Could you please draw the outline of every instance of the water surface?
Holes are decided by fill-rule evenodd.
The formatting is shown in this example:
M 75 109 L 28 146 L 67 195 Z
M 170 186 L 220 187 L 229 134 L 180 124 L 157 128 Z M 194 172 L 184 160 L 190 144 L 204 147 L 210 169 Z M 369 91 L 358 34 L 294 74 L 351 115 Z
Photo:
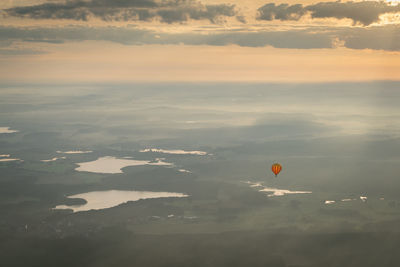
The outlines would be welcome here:
M 86 151 L 76 150 L 72 150 L 70 151 L 56 151 L 57 153 L 68 154 L 80 154 L 91 153 L 94 151 Z
M 182 197 L 188 197 L 188 195 L 182 193 L 168 192 L 135 191 L 111 190 L 106 191 L 96 191 L 85 193 L 68 196 L 69 199 L 78 198 L 85 199 L 87 203 L 82 205 L 59 205 L 54 208 L 57 209 L 71 209 L 75 212 L 81 211 L 96 210 L 109 208 L 114 207 L 126 202 L 131 201 L 137 201 L 141 199 L 161 198 Z
M 0 133 L 15 133 L 20 131 L 17 130 L 10 130 L 10 127 L 0 127 Z
M 21 161 L 20 159 L 16 158 L 10 158 L 10 155 L 8 154 L 4 154 L 0 155 L 0 162 L 16 161 Z
M 118 158 L 110 156 L 104 156 L 106 157 L 101 157 L 96 160 L 88 162 L 76 163 L 80 166 L 74 169 L 78 171 L 83 171 L 97 173 L 109 173 L 113 174 L 118 173 L 123 173 L 122 168 L 130 166 L 154 165 L 159 166 L 171 166 L 174 164 L 162 161 L 162 159 L 158 159 L 154 162 L 146 160 L 138 160 L 122 158 Z
M 194 151 L 176 150 L 168 150 L 153 148 L 143 149 L 139 151 L 142 152 L 153 152 L 169 154 L 174 154 L 191 155 L 207 155 L 207 152 L 201 151 Z
M 313 192 L 309 191 L 294 191 L 286 189 L 280 189 L 271 187 L 267 187 L 263 186 L 261 182 L 255 182 L 247 181 L 243 183 L 245 183 L 249 185 L 250 187 L 255 188 L 263 188 L 257 191 L 261 192 L 265 192 L 269 193 L 267 195 L 268 197 L 279 196 L 283 196 L 289 194 L 309 194 Z
M 51 159 L 40 160 L 43 162 L 50 162 L 55 161 L 61 159 L 66 159 L 66 157 L 55 157 Z

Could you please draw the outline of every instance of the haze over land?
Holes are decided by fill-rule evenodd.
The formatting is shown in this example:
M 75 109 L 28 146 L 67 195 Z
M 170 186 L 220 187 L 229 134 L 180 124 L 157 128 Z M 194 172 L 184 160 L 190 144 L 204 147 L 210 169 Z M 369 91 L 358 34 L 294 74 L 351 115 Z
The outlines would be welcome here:
M 377 259 L 390 258 L 386 266 L 397 260 L 391 249 L 398 240 L 399 204 L 399 141 L 398 82 L 366 83 L 282 84 L 195 84 L 191 83 L 153 84 L 71 85 L 44 85 L 3 87 L 0 94 L 1 124 L 20 131 L 0 135 L 2 159 L 18 158 L 24 161 L 1 162 L 1 208 L 4 215 L 1 228 L 2 237 L 14 239 L 14 245 L 2 250 L 3 261 L 23 266 L 13 255 L 23 252 L 33 262 L 42 263 L 46 256 L 32 249 L 26 238 L 58 256 L 51 259 L 52 264 L 66 261 L 67 255 L 53 248 L 56 243 L 65 249 L 86 243 L 78 248 L 88 256 L 102 247 L 91 243 L 92 238 L 115 243 L 119 251 L 106 253 L 110 261 L 122 257 L 129 258 L 119 266 L 127 266 L 136 260 L 151 266 L 176 263 L 183 248 L 189 244 L 204 245 L 204 249 L 188 252 L 194 257 L 209 255 L 211 249 L 227 248 L 214 266 L 226 265 L 232 259 L 248 264 L 253 261 L 274 266 L 286 266 L 297 261 L 294 251 L 285 249 L 289 242 L 295 249 L 310 241 L 305 263 L 325 264 L 328 259 L 317 252 L 323 241 L 324 250 L 343 255 L 343 247 L 329 240 L 341 236 L 346 244 L 351 244 L 353 251 L 366 250 Z M 188 197 L 149 199 L 126 202 L 137 198 L 113 198 L 113 203 L 100 196 L 101 206 L 92 206 L 83 200 L 88 193 L 121 191 L 175 192 Z M 283 241 L 273 248 L 274 256 L 255 249 L 238 258 L 234 256 L 246 246 L 266 247 L 278 234 Z M 174 233 L 182 236 L 174 240 L 176 257 L 168 258 L 163 251 Z M 272 162 L 281 162 L 283 169 L 276 179 L 270 169 Z M 143 255 L 139 258 L 125 255 L 126 246 Z M 74 263 L 85 262 L 86 256 L 74 257 Z M 373 252 L 385 243 L 384 254 Z M 54 209 L 54 207 L 73 208 L 76 212 Z M 158 254 L 159 262 L 144 255 Z M 79 150 L 92 153 L 57 153 Z M 249 241 L 232 241 L 241 236 Z M 149 242 L 158 246 L 143 246 L 144 242 Z M 356 266 L 364 264 L 360 257 Z M 84 211 L 102 207 L 106 209 Z

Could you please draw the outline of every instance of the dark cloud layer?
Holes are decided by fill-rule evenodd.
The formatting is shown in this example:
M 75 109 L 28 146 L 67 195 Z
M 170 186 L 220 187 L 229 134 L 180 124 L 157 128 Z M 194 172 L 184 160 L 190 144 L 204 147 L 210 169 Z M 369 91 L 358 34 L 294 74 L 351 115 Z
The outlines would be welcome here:
M 370 25 L 371 23 L 379 21 L 379 16 L 386 13 L 391 13 L 400 12 L 400 5 L 392 6 L 385 2 L 367 1 L 361 2 L 323 2 L 311 5 L 305 6 L 298 4 L 293 5 L 285 4 L 276 5 L 273 3 L 266 4 L 258 9 L 259 14 L 258 17 L 259 20 L 272 20 L 276 19 L 281 20 L 297 20 L 306 14 L 310 13 L 312 18 L 332 18 L 343 19 L 345 18 L 353 20 L 354 23 L 359 23 L 365 25 Z
M 225 4 L 209 5 L 204 5 L 194 0 L 168 0 L 164 1 L 142 0 L 91 0 L 87 1 L 77 0 L 70 0 L 63 3 L 48 3 L 30 6 L 17 7 L 4 10 L 5 14 L 10 16 L 31 18 L 36 19 L 67 19 L 87 21 L 91 17 L 99 18 L 105 21 L 149 21 L 157 18 L 163 22 L 170 23 L 187 21 L 191 19 L 196 20 L 208 20 L 214 23 L 218 21 L 221 17 L 232 17 L 238 15 L 234 5 Z
M 355 49 L 370 49 L 381 50 L 400 51 L 400 28 L 392 25 L 366 28 L 337 28 L 329 30 L 318 28 L 306 30 L 271 31 L 245 32 L 247 31 L 227 31 L 209 34 L 193 33 L 159 33 L 154 31 L 131 28 L 103 27 L 102 28 L 86 27 L 44 28 L 30 28 L 0 27 L 0 42 L 43 42 L 56 43 L 91 40 L 98 41 L 109 41 L 129 45 L 160 44 L 210 45 L 219 46 L 234 44 L 236 45 L 250 47 L 259 47 L 270 46 L 278 48 L 308 49 L 319 48 L 333 48 L 335 43 L 343 43 L 345 47 Z
M 342 32 L 344 43 L 345 46 L 352 49 L 366 49 L 381 50 L 396 51 L 400 51 L 400 27 L 391 25 L 393 26 L 379 27 L 373 27 L 362 29 L 354 29 Z
M 229 31 L 210 34 L 190 33 L 158 33 L 153 31 L 133 28 L 126 28 L 108 27 L 100 28 L 82 27 L 48 28 L 24 28 L 0 27 L 0 40 L 9 40 L 31 42 L 41 42 L 58 43 L 70 41 L 83 41 L 87 40 L 106 41 L 110 41 L 128 45 L 159 44 L 211 45 L 218 46 L 233 44 L 241 46 L 254 47 L 272 46 L 279 48 L 297 48 L 301 49 L 322 48 L 329 48 L 332 46 L 330 36 L 311 33 L 304 31 L 290 31 L 284 32 L 280 31 L 246 32 Z

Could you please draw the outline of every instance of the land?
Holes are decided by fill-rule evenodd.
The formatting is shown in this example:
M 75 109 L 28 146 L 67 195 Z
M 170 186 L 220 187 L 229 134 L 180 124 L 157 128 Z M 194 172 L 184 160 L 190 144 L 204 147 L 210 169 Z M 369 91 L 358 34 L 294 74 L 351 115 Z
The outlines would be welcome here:
M 24 161 L 0 162 L 0 261 L 3 266 L 301 266 L 400 266 L 399 246 L 400 200 L 399 194 L 400 148 L 398 106 L 400 95 L 396 90 L 400 84 L 393 82 L 382 83 L 289 85 L 241 84 L 101 85 L 4 85 L 0 94 L 0 126 L 13 128 L 19 132 L 0 134 L 0 154 L 9 154 Z M 136 190 L 186 193 L 190 197 L 139 200 L 108 209 L 77 212 L 52 209 L 58 205 L 83 204 L 84 200 L 67 198 L 71 195 L 100 190 Z M 93 161 L 104 156 L 131 157 L 135 160 L 154 161 L 157 157 L 173 163 L 174 167 L 149 165 L 125 167 L 122 173 L 94 173 L 77 171 L 77 163 Z M 246 181 L 259 182 L 268 187 L 313 192 L 309 194 L 298 194 L 269 197 L 257 187 L 251 187 Z M 208 155 L 172 154 L 139 151 L 147 148 L 194 151 L 205 151 Z M 268 168 L 275 160 L 283 164 L 283 171 L 276 179 Z M 59 151 L 81 150 L 94 152 L 81 154 L 59 154 Z M 41 162 L 61 155 L 67 158 L 49 162 Z M 334 204 L 326 205 L 325 200 L 335 200 Z M 360 196 L 368 196 L 365 202 Z M 365 122 L 361 126 L 354 122 Z

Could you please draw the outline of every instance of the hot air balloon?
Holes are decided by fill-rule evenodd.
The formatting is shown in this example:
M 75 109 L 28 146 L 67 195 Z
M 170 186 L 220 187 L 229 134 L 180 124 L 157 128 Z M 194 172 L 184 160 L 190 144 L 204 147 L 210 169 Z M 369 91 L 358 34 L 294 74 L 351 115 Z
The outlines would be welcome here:
M 282 166 L 278 163 L 274 163 L 271 167 L 272 172 L 276 175 L 274 176 L 276 177 L 282 169 Z

